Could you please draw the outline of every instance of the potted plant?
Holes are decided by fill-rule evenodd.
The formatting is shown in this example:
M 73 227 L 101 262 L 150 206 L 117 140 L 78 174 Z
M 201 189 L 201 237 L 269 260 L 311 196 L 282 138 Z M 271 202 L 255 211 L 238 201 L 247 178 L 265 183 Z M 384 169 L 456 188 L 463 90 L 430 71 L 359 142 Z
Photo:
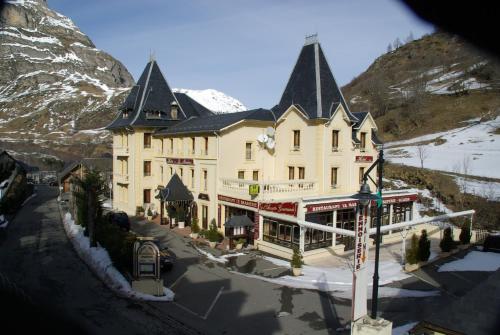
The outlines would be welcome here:
M 243 246 L 246 241 L 244 238 L 240 238 L 236 240 L 236 244 L 235 246 L 236 250 L 241 250 Z
M 207 233 L 206 235 L 209 241 L 209 244 L 211 248 L 215 248 L 217 243 L 219 240 L 219 234 L 214 220 L 213 219 L 210 225 L 210 228 Z
M 144 216 L 145 211 L 143 207 L 141 206 L 137 206 L 136 209 L 136 215 L 140 217 Z
M 418 243 L 418 256 L 419 266 L 425 265 L 428 260 L 429 260 L 430 256 L 430 240 L 428 239 L 427 232 L 425 229 L 423 229 L 419 240 Z
M 302 268 L 303 262 L 302 255 L 299 249 L 300 248 L 295 247 L 293 250 L 293 255 L 291 260 L 291 264 L 292 270 L 294 276 L 300 276 L 302 273 Z
M 471 238 L 471 234 L 469 224 L 466 222 L 465 221 L 462 225 L 461 230 L 459 237 L 459 239 L 461 243 L 461 245 L 459 245 L 459 249 L 461 249 L 462 250 L 467 248 L 470 243 Z
M 446 257 L 450 255 L 451 251 L 455 248 L 455 244 L 453 240 L 452 233 L 452 231 L 450 227 L 448 227 L 444 230 L 443 235 L 443 239 L 441 240 L 439 245 L 442 251 L 440 255 L 442 257 Z
M 191 227 L 191 236 L 193 239 L 197 239 L 198 237 L 199 231 L 200 233 L 200 228 L 198 224 L 198 219 L 196 218 L 194 218 Z
M 183 207 L 179 207 L 178 212 L 177 210 L 178 226 L 180 228 L 184 228 L 185 226 L 185 212 Z
M 148 208 L 147 213 L 147 218 L 148 220 L 152 220 L 153 213 L 151 209 L 152 208 Z
M 411 272 L 417 270 L 419 267 L 418 261 L 419 259 L 419 245 L 418 240 L 416 234 L 413 234 L 411 240 L 411 244 L 410 248 L 406 251 L 406 258 L 405 267 L 404 267 L 406 272 Z

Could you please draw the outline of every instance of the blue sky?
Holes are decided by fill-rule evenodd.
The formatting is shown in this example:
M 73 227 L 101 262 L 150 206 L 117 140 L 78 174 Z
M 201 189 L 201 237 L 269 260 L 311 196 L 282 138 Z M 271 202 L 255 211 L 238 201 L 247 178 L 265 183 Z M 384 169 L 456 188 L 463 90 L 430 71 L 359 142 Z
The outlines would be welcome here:
M 96 46 L 122 61 L 137 81 L 152 50 L 171 87 L 198 89 L 213 88 L 237 98 L 249 108 L 262 107 L 271 107 L 278 102 L 304 41 L 306 35 L 317 33 L 323 49 L 339 85 L 344 85 L 361 73 L 379 56 L 385 52 L 389 43 L 397 38 L 404 39 L 412 32 L 416 38 L 433 31 L 432 27 L 417 18 L 396 0 L 282 0 L 140 0 L 89 0 L 83 1 L 49 0 L 49 7 L 69 17 L 90 37 Z

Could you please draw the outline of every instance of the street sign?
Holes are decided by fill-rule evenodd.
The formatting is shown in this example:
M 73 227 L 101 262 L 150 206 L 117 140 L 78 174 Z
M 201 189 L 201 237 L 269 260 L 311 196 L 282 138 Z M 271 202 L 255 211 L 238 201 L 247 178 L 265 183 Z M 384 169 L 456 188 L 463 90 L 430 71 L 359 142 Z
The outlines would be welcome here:
M 354 259 L 353 280 L 352 303 L 352 311 L 351 320 L 356 321 L 367 314 L 367 295 L 368 277 L 366 265 L 368 257 L 368 239 L 369 235 L 367 232 L 367 214 L 369 208 L 358 206 L 356 211 L 355 242 Z
M 260 185 L 258 184 L 253 184 L 249 185 L 249 195 L 252 196 L 257 196 L 260 192 Z

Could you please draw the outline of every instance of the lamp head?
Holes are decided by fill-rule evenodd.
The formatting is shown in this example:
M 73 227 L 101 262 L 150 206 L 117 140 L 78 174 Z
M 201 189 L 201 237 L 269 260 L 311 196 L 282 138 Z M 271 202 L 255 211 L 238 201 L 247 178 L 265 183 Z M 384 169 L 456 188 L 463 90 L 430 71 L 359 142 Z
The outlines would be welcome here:
M 366 206 L 371 202 L 369 201 L 373 200 L 377 199 L 376 195 L 373 195 L 368 184 L 367 185 L 366 180 L 361 186 L 359 192 L 352 197 L 356 199 L 360 202 L 359 203 L 364 207 Z

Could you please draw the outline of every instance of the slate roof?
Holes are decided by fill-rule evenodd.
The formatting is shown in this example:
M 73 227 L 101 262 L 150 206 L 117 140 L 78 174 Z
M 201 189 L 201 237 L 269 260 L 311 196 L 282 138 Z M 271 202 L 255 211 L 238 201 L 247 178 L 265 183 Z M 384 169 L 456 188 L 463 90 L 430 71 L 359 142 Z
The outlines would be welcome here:
M 342 105 L 352 121 L 357 121 L 356 117 L 351 113 L 337 84 L 325 57 L 319 42 L 315 39 L 312 43 L 306 39 L 306 44 L 302 49 L 279 103 L 274 109 L 279 117 L 292 105 L 297 105 L 301 107 L 311 119 L 320 118 L 324 118 L 329 119 L 338 106 Z
M 183 183 L 182 181 L 176 173 L 174 173 L 167 185 L 162 189 L 160 191 L 160 198 L 165 202 L 188 201 L 192 201 L 194 198 L 192 194 Z
M 356 117 L 358 121 L 357 121 L 353 124 L 353 128 L 359 128 L 359 127 L 363 122 L 368 115 L 368 112 L 353 112 L 352 114 Z
M 84 159 L 67 163 L 63 169 L 58 175 L 61 182 L 63 179 L 74 170 L 82 165 L 86 167 L 87 169 L 92 170 L 97 170 L 101 172 L 112 172 L 112 158 L 84 158 Z
M 275 119 L 272 111 L 264 109 L 255 109 L 241 112 L 222 114 L 216 114 L 211 116 L 199 118 L 200 117 L 194 117 L 176 124 L 168 128 L 157 131 L 154 135 L 169 135 L 203 133 L 218 131 L 224 128 L 243 120 L 272 121 L 274 123 Z
M 116 118 L 111 124 L 107 126 L 108 130 L 129 127 L 146 126 L 149 127 L 167 127 L 193 116 L 198 117 L 213 115 L 212 112 L 183 93 L 173 93 L 163 75 L 156 61 L 152 59 L 146 66 L 136 85 L 132 89 L 122 105 Z M 172 119 L 170 111 L 172 102 L 179 106 L 178 119 Z M 160 115 L 160 117 L 151 117 L 148 113 L 156 115 Z M 127 118 L 122 117 L 124 112 L 129 114 Z

